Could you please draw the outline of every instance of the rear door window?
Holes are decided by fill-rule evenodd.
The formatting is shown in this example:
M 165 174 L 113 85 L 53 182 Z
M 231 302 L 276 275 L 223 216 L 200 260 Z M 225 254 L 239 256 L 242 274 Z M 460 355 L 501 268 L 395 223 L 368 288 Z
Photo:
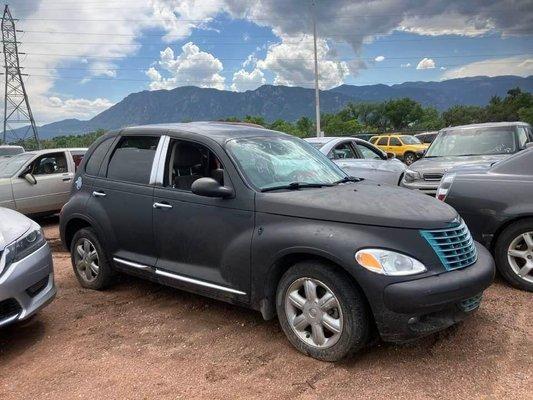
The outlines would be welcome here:
M 121 138 L 112 155 L 108 165 L 107 174 L 107 178 L 121 181 L 142 184 L 149 184 L 151 171 L 159 138 L 154 136 L 126 136 Z
M 389 146 L 402 146 L 402 144 L 399 138 L 393 137 L 391 137 Z
M 378 140 L 377 145 L 382 146 L 387 146 L 388 144 L 388 137 L 383 137 Z

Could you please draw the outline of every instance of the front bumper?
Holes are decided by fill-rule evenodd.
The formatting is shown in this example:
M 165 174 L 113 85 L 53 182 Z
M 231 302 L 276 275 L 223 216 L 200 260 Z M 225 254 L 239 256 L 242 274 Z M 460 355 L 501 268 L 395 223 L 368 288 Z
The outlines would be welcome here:
M 479 307 L 482 292 L 493 282 L 495 271 L 494 260 L 488 251 L 477 242 L 478 259 L 475 263 L 465 268 L 447 272 L 424 278 L 390 284 L 384 288 L 382 311 L 376 315 L 376 322 L 382 338 L 387 341 L 404 341 L 427 335 L 446 328 L 464 319 Z
M 436 196 L 437 191 L 440 181 L 426 181 L 420 180 L 412 182 L 406 182 L 404 178 L 400 184 L 400 186 L 406 188 L 414 190 L 418 190 L 433 197 Z
M 56 289 L 54 282 L 53 267 L 52 257 L 49 245 L 46 244 L 25 258 L 9 266 L 3 273 L 0 278 L 0 327 L 19 321 L 27 319 L 48 304 L 55 297 Z

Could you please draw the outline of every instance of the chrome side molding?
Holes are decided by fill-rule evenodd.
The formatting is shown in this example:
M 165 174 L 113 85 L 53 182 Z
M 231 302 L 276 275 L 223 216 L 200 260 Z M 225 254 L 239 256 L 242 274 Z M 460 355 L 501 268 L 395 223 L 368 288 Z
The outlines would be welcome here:
M 172 273 L 158 269 L 155 270 L 156 275 L 158 275 L 173 279 L 184 282 L 206 287 L 223 291 L 230 293 L 241 295 L 246 295 L 246 293 L 238 290 L 218 285 L 203 281 Z
M 153 270 L 153 268 L 149 266 L 133 262 L 122 259 L 115 257 L 113 257 L 113 261 L 117 262 L 124 265 L 138 269 L 145 270 Z

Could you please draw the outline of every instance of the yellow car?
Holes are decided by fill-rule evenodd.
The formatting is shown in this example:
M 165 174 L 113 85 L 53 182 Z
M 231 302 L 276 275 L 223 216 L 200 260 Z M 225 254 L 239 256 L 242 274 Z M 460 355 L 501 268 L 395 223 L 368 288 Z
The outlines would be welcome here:
M 382 135 L 370 137 L 370 142 L 382 150 L 388 153 L 393 153 L 398 158 L 403 160 L 405 164 L 410 165 L 419 158 L 423 151 L 429 147 L 429 144 L 424 144 L 420 142 L 420 140 L 413 136 L 407 135 L 392 134 L 390 135 Z

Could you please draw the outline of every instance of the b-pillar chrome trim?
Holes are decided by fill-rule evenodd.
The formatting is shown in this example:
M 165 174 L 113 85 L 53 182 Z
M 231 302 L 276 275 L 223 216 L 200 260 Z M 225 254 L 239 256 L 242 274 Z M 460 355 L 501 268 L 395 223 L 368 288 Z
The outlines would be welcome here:
M 170 141 L 170 137 L 166 135 L 162 135 L 158 143 L 154 157 L 154 160 L 152 166 L 149 184 L 153 185 L 162 183 L 163 179 L 164 168 L 159 166 L 164 165 L 167 152 Z
M 246 292 L 241 291 L 223 286 L 203 281 L 188 277 L 158 269 L 145 265 L 125 260 L 117 257 L 113 257 L 114 261 L 124 265 L 138 269 L 150 271 L 155 272 L 155 274 L 179 281 L 188 283 L 200 286 L 218 290 L 240 295 L 246 295 Z

